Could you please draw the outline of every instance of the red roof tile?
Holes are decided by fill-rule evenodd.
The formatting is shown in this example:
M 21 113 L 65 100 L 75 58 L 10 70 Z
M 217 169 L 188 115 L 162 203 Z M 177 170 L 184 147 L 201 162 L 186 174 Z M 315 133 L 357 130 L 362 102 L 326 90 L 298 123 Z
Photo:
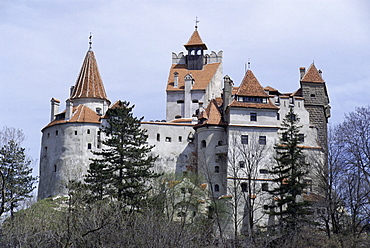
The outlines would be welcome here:
M 236 95 L 241 96 L 245 96 L 264 97 L 268 97 L 268 96 L 258 81 L 251 70 L 247 70 L 247 71 L 237 92 L 236 91 Z
M 99 72 L 97 63 L 94 54 L 94 52 L 89 50 L 86 55 L 79 75 L 76 82 L 74 89 L 70 98 L 71 100 L 75 99 L 84 98 L 94 98 L 103 99 L 109 101 L 107 97 L 101 77 Z
M 202 39 L 201 39 L 199 34 L 197 30 L 195 30 L 187 43 L 187 44 L 183 45 L 187 48 L 187 47 L 196 46 L 202 46 L 203 49 L 207 50 L 207 47 L 205 43 L 203 43 Z
M 309 82 L 320 83 L 324 83 L 324 81 L 316 68 L 314 64 L 310 64 L 312 65 L 310 67 L 301 80 L 301 82 Z
M 205 110 L 199 115 L 201 115 L 200 118 L 202 118 L 207 119 L 201 124 L 195 126 L 212 125 L 228 125 L 222 120 L 222 116 L 218 107 L 217 101 L 214 98 L 209 104 Z
M 174 91 L 181 90 L 181 91 L 185 89 L 185 81 L 184 79 L 187 74 L 191 74 L 195 82 L 191 89 L 196 90 L 205 90 L 208 85 L 217 71 L 221 63 L 214 63 L 210 64 L 205 64 L 202 70 L 188 70 L 185 64 L 173 64 L 170 70 L 168 80 L 166 91 Z M 176 71 L 178 74 L 178 87 L 174 87 L 174 74 Z

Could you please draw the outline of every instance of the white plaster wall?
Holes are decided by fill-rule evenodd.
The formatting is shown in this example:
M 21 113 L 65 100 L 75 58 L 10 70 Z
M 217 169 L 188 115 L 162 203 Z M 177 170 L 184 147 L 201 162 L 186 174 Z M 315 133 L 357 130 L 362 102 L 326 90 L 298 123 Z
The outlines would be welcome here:
M 152 150 L 153 155 L 158 155 L 158 159 L 155 163 L 155 171 L 160 172 L 181 173 L 187 170 L 186 166 L 190 166 L 191 161 L 194 157 L 195 143 L 189 142 L 188 137 L 191 132 L 194 136 L 195 132 L 192 125 L 173 124 L 165 123 L 151 122 L 147 122 L 142 124 L 141 128 L 147 130 L 148 140 L 148 144 L 156 146 Z M 159 142 L 157 139 L 157 134 L 159 134 Z
M 276 116 L 277 110 L 263 109 L 241 108 L 232 107 L 229 111 L 229 123 L 232 125 L 247 125 L 254 126 L 258 125 L 263 126 L 277 126 L 278 124 L 277 118 Z M 253 113 L 257 113 L 257 121 L 250 121 L 250 114 Z
M 73 102 L 73 106 L 76 106 L 82 104 L 86 106 L 92 110 L 92 111 L 96 112 L 96 108 L 100 108 L 102 112 L 102 115 L 104 115 L 108 109 L 109 105 L 109 104 L 106 100 L 90 98 L 82 98 L 80 99 L 74 99 Z
M 206 89 L 206 92 L 204 101 L 206 105 L 213 99 L 214 99 L 221 96 L 223 85 L 223 74 L 222 76 L 223 70 L 222 63 L 221 63 L 218 68 L 216 72 L 212 78 Z
M 56 195 L 65 195 L 67 192 L 66 185 L 69 180 L 82 180 L 87 171 L 90 162 L 89 158 L 93 157 L 92 150 L 97 150 L 99 124 L 79 123 L 66 124 L 54 125 L 43 130 L 40 159 L 40 174 L 38 194 L 38 198 L 41 199 Z M 87 148 L 89 142 L 91 145 L 91 150 Z M 90 134 L 87 134 L 88 130 L 90 130 Z M 56 131 L 58 131 L 58 135 L 56 135 Z M 77 131 L 77 135 L 75 135 L 75 131 Z
M 185 101 L 184 92 L 185 91 L 167 91 L 166 110 L 166 120 L 169 121 L 175 119 L 175 116 L 179 115 L 183 117 L 184 117 L 184 103 L 177 103 L 178 100 L 182 100 Z

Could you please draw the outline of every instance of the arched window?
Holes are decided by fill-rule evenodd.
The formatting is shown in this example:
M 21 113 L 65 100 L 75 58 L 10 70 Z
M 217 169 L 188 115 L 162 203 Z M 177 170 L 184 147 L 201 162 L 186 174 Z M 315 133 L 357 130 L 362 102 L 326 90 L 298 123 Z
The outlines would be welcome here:
M 201 142 L 201 148 L 205 148 L 206 146 L 206 142 L 207 141 L 203 140 Z
M 200 49 L 197 50 L 197 55 L 201 55 L 202 54 L 202 50 Z
M 87 134 L 90 134 L 90 129 L 88 129 L 87 132 Z
M 219 192 L 220 189 L 218 184 L 215 184 L 214 189 L 215 192 Z
M 220 170 L 219 166 L 215 166 L 215 173 L 219 173 L 219 168 Z

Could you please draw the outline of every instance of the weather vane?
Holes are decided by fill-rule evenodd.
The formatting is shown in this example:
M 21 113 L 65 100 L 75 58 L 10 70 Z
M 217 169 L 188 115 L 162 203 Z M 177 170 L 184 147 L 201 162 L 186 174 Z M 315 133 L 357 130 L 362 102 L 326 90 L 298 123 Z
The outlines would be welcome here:
M 198 20 L 196 16 L 195 24 L 195 28 L 197 31 L 199 21 Z
M 92 35 L 90 31 L 89 42 L 89 50 L 92 50 Z

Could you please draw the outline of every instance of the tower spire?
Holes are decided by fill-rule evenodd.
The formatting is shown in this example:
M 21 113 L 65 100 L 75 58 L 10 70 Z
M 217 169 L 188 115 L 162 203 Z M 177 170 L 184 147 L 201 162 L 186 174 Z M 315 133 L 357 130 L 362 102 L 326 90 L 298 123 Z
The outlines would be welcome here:
M 195 30 L 197 30 L 199 21 L 198 20 L 196 16 L 195 23 Z
M 93 50 L 92 49 L 92 35 L 90 31 L 89 42 L 89 51 Z

